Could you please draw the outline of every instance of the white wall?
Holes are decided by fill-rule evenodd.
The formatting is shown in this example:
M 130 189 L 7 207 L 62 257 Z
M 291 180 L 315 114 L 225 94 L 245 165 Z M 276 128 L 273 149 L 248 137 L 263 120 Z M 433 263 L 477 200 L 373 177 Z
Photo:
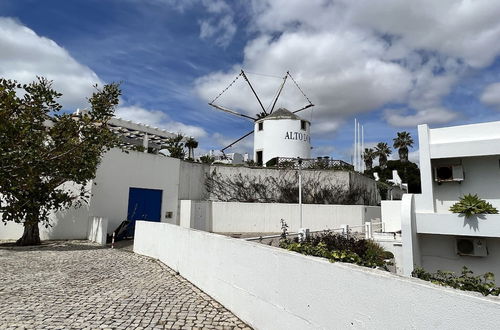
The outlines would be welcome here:
M 385 224 L 385 232 L 396 232 L 401 230 L 401 201 L 381 201 L 381 219 Z
M 400 239 L 396 240 L 397 239 L 383 238 L 377 238 L 375 233 L 373 240 L 377 243 L 387 251 L 393 253 L 394 257 L 394 263 L 393 267 L 395 268 L 396 274 L 403 275 L 404 273 L 404 260 L 403 249 L 402 244 Z
M 179 199 L 204 200 L 207 196 L 206 188 L 204 183 L 207 175 L 210 169 L 210 165 L 206 164 L 197 163 L 186 161 L 181 161 L 180 164 L 179 195 Z M 168 173 L 172 175 L 175 173 Z
M 451 213 L 448 208 L 458 201 L 460 197 L 466 194 L 478 194 L 479 197 L 486 200 L 499 209 L 500 209 L 500 167 L 499 165 L 500 155 L 496 156 L 470 157 L 448 160 L 449 159 L 433 160 L 433 166 L 437 164 L 462 164 L 464 172 L 464 181 L 460 182 L 445 182 L 438 185 L 435 181 L 433 184 L 435 203 L 435 208 L 437 213 Z
M 427 235 L 423 234 L 419 236 L 421 251 L 421 265 L 425 270 L 433 272 L 438 270 L 449 271 L 460 273 L 463 266 L 467 266 L 471 270 L 477 275 L 481 275 L 487 272 L 493 272 L 496 276 L 496 283 L 500 285 L 500 254 L 500 238 L 485 238 L 488 249 L 488 256 L 484 257 L 461 256 L 457 254 L 455 249 L 456 241 L 456 236 L 440 235 Z
M 103 245 L 105 245 L 107 241 L 107 235 L 108 219 L 99 217 L 89 217 L 87 240 Z
M 208 231 L 212 231 L 212 202 L 207 201 L 180 200 L 180 225 L 187 228 L 191 228 L 199 230 Z
M 327 329 L 338 328 L 399 329 L 497 329 L 500 322 L 500 300 L 437 286 L 420 280 L 400 277 L 386 272 L 340 263 L 331 263 L 324 259 L 306 256 L 261 244 L 240 240 L 163 223 L 138 222 L 135 235 L 134 252 L 158 259 L 179 273 L 185 278 L 218 301 L 251 326 L 260 329 Z
M 178 202 L 180 163 L 178 159 L 140 152 L 132 151 L 125 153 L 117 149 L 111 149 L 104 157 L 102 162 L 98 168 L 95 180 L 96 185 L 92 189 L 91 216 L 107 218 L 109 222 L 108 227 L 108 233 L 114 231 L 122 221 L 126 220 L 128 209 L 129 187 L 149 189 L 162 189 L 161 222 L 178 223 Z M 165 218 L 166 212 L 173 212 L 173 218 Z
M 43 224 L 39 224 L 40 236 L 41 240 L 66 239 L 87 239 L 89 204 L 85 203 L 79 208 L 74 207 L 54 213 L 49 214 L 49 221 L 51 226 L 45 227 Z M 5 224 L 0 224 L 0 239 L 5 240 L 17 240 L 23 235 L 23 225 L 18 223 L 9 222 Z M 80 187 L 72 183 L 66 183 L 62 186 L 67 190 L 74 191 Z M 86 186 L 86 190 L 90 190 L 92 186 L 92 182 L 89 182 Z
M 298 204 L 272 203 L 250 203 L 228 202 L 212 202 L 212 232 L 260 233 L 276 233 L 281 232 L 281 219 L 285 220 L 289 227 L 288 229 L 293 232 L 297 232 L 300 227 L 300 216 Z M 376 207 L 357 205 L 333 205 L 303 204 L 303 227 L 312 230 L 339 229 L 342 224 L 347 224 L 351 226 L 362 226 L 365 222 L 375 218 L 380 218 L 380 207 Z
M 255 123 L 254 132 L 254 160 L 257 160 L 256 151 L 263 151 L 263 164 L 275 157 L 290 157 L 294 158 L 299 157 L 307 159 L 311 157 L 310 130 L 310 125 L 308 122 L 306 131 L 301 129 L 301 120 L 293 119 L 278 119 L 271 118 L 262 120 L 264 130 L 258 131 L 259 120 Z M 302 137 L 302 139 L 286 139 L 287 133 L 296 133 Z

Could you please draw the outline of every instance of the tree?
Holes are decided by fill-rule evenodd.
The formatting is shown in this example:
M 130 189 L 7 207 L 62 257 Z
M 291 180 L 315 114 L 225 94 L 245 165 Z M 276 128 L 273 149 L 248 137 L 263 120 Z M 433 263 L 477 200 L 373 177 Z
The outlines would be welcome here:
M 205 164 L 212 164 L 215 160 L 215 158 L 209 155 L 205 155 L 200 157 L 200 161 Z
M 381 142 L 380 143 L 379 142 L 375 148 L 376 152 L 376 154 L 379 159 L 379 165 L 382 169 L 387 167 L 387 158 L 392 152 L 389 147 L 387 143 Z
M 194 160 L 194 148 L 195 150 L 198 146 L 198 141 L 193 138 L 194 137 L 190 137 L 186 140 L 185 145 L 188 149 L 188 159 Z
M 397 150 L 398 148 L 399 158 L 402 162 L 407 162 L 408 160 L 408 148 L 413 146 L 414 141 L 413 140 L 409 132 L 404 131 L 402 132 L 397 132 L 397 138 L 393 139 L 394 143 L 393 145 Z
M 85 184 L 94 177 L 104 152 L 117 144 L 118 140 L 116 136 L 105 124 L 112 117 L 120 95 L 119 84 L 106 85 L 101 89 L 97 89 L 89 99 L 90 111 L 80 115 L 61 113 L 62 106 L 56 100 L 62 95 L 51 88 L 51 81 L 39 77 L 36 81 L 26 85 L 19 84 L 15 81 L 0 78 L 0 196 L 0 210 L 3 222 L 12 221 L 23 224 L 24 230 L 22 237 L 17 241 L 17 245 L 32 245 L 40 243 L 39 224 L 49 227 L 49 214 L 72 206 L 80 206 L 90 196 Z M 65 188 L 65 184 L 73 182 L 75 188 L 70 190 Z
M 171 157 L 175 158 L 184 159 L 185 157 L 184 143 L 182 141 L 185 137 L 180 133 L 172 137 L 169 137 L 166 142 L 166 148 L 169 152 Z
M 376 166 L 371 169 L 366 171 L 365 174 L 373 178 L 373 173 L 377 172 L 382 182 L 387 182 L 387 180 L 392 179 L 392 171 L 397 170 L 403 182 L 408 184 L 408 191 L 411 193 L 421 193 L 420 176 L 420 171 L 417 165 L 411 161 L 405 162 L 398 160 L 388 160 L 387 163 L 387 167 L 383 169 L 379 166 Z
M 373 166 L 373 161 L 376 157 L 377 155 L 374 149 L 370 148 L 365 148 L 363 155 L 363 159 L 366 167 L 366 170 L 371 170 Z

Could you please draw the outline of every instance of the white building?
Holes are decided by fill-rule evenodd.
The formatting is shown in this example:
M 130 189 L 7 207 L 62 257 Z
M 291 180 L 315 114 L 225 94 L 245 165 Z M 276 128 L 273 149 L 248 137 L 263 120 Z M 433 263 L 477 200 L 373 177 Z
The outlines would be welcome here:
M 50 215 L 51 227 L 46 228 L 40 225 L 40 235 L 42 240 L 53 239 L 87 239 L 93 218 L 99 218 L 106 219 L 107 225 L 106 233 L 112 233 L 123 220 L 134 220 L 144 218 L 150 221 L 166 222 L 174 224 L 179 224 L 179 199 L 186 199 L 200 200 L 205 198 L 205 189 L 201 183 L 209 166 L 160 155 L 135 151 L 123 152 L 118 149 L 113 149 L 105 154 L 96 174 L 96 178 L 86 185 L 92 196 L 88 203 L 79 208 L 72 208 Z M 17 239 L 22 236 L 23 228 L 21 224 L 10 222 L 0 227 L 0 239 Z M 67 188 L 71 189 L 72 184 L 66 184 Z
M 500 210 L 500 122 L 485 123 L 433 129 L 429 129 L 427 125 L 420 125 L 418 129 L 422 194 L 416 195 L 405 195 L 402 202 L 401 217 L 404 257 L 404 273 L 410 275 L 415 266 L 422 267 L 428 271 L 445 270 L 459 272 L 464 265 L 476 273 L 492 272 L 500 277 L 500 215 L 486 215 L 469 218 L 450 212 L 449 208 L 465 194 L 476 194 Z
M 256 163 L 264 165 L 270 160 L 277 157 L 294 158 L 298 157 L 307 159 L 311 157 L 310 122 L 283 108 L 279 108 L 270 115 L 255 122 L 254 135 L 254 159 Z

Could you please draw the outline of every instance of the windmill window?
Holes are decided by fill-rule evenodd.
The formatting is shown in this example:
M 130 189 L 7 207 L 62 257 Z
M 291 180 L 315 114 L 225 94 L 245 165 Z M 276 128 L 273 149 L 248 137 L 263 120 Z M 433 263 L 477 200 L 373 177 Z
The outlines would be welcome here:
M 258 125 L 258 130 L 261 131 L 263 130 L 263 122 L 259 122 Z
M 305 120 L 301 120 L 301 128 L 302 130 L 306 130 L 307 128 L 307 122 Z

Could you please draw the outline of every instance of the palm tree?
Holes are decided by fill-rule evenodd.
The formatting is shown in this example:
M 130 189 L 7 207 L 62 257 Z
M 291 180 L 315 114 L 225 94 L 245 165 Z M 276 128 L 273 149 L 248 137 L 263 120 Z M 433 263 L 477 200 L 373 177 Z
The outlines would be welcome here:
M 414 141 L 413 140 L 409 132 L 404 131 L 402 132 L 397 132 L 397 138 L 393 139 L 394 143 L 393 145 L 398 150 L 400 162 L 408 162 L 408 148 L 413 146 Z
M 188 149 L 188 159 L 194 159 L 194 148 L 195 150 L 198 146 L 198 141 L 197 141 L 192 137 L 188 137 L 190 138 L 186 139 L 185 145 Z
M 166 143 L 166 148 L 169 152 L 171 157 L 175 158 L 184 159 L 185 155 L 185 149 L 184 151 L 185 144 L 181 142 L 184 138 L 183 134 L 178 134 L 171 137 L 167 138 Z
M 373 166 L 373 161 L 377 155 L 377 154 L 374 149 L 370 148 L 365 148 L 364 151 L 363 155 L 363 159 L 365 164 L 366 170 L 371 170 Z
M 375 148 L 377 157 L 378 155 L 379 161 L 379 166 L 384 170 L 387 166 L 387 158 L 392 152 L 390 148 L 387 143 L 381 142 L 380 141 Z

